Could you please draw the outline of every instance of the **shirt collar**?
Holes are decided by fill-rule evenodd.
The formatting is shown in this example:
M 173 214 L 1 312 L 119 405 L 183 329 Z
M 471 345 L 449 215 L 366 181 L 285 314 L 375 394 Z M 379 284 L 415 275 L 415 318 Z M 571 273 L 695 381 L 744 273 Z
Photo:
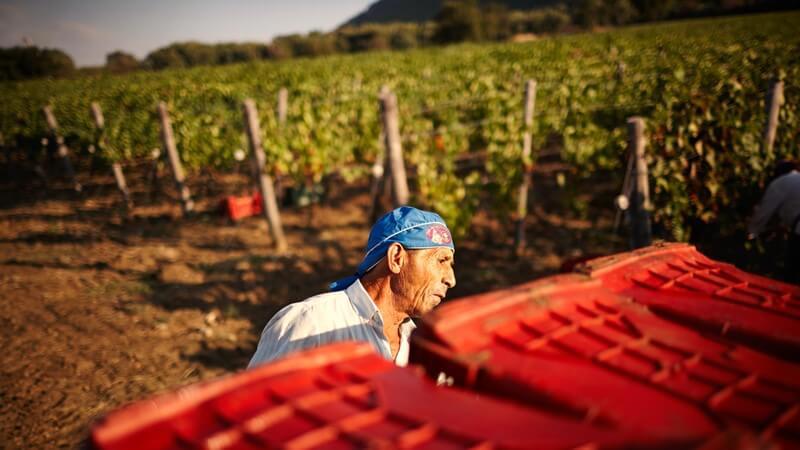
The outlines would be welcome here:
M 344 290 L 346 294 L 360 316 L 369 322 L 375 320 L 376 320 L 382 324 L 382 318 L 376 304 L 371 297 L 366 291 L 360 281 L 361 280 L 357 280 Z
M 406 317 L 408 318 L 404 319 L 400 326 L 400 334 L 403 339 L 408 339 L 413 331 L 417 328 L 416 324 L 411 317 Z

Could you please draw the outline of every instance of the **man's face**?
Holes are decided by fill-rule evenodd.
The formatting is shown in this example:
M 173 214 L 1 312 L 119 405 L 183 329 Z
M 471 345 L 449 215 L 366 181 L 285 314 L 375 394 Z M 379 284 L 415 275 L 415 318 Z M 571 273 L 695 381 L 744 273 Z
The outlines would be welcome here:
M 444 247 L 431 248 L 433 249 L 407 250 L 408 260 L 396 278 L 394 289 L 397 295 L 396 300 L 402 304 L 397 304 L 396 308 L 413 317 L 418 317 L 430 311 L 444 299 L 448 289 L 454 287 L 456 283 L 453 267 L 454 263 L 454 255 L 451 249 Z

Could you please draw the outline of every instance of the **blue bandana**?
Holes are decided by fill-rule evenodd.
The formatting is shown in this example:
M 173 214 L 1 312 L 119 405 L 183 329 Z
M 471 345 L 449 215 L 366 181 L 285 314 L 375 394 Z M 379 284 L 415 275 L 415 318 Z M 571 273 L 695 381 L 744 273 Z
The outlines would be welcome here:
M 392 243 L 400 243 L 405 249 L 422 249 L 440 247 L 447 247 L 454 250 L 454 246 L 451 234 L 444 221 L 438 214 L 407 206 L 402 206 L 387 213 L 380 218 L 372 228 L 369 236 L 365 254 L 354 275 L 334 282 L 329 285 L 331 291 L 344 290 L 378 264 L 380 260 L 384 258 L 387 250 Z

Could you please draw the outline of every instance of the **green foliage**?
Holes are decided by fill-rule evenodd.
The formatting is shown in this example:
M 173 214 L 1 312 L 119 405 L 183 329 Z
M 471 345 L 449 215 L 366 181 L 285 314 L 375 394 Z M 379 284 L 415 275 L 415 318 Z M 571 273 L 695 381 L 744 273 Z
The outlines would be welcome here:
M 467 41 L 480 41 L 483 37 L 481 11 L 476 0 L 445 0 L 440 11 L 435 18 L 437 29 L 433 39 L 440 43 L 447 43 Z
M 155 50 L 147 55 L 143 62 L 143 66 L 150 69 L 161 70 L 169 68 L 176 68 L 227 64 L 251 61 L 270 58 L 274 56 L 267 45 L 258 43 L 231 43 L 207 44 L 196 42 L 175 43 Z M 111 56 L 122 52 L 114 52 Z
M 397 94 L 405 157 L 415 177 L 412 202 L 440 211 L 457 232 L 465 230 L 485 197 L 497 215 L 510 217 L 522 175 L 520 155 L 523 132 L 523 86 L 528 77 L 538 81 L 533 133 L 534 153 L 547 142 L 562 145 L 562 155 L 586 177 L 597 171 L 616 171 L 622 179 L 626 158 L 626 119 L 634 114 L 646 118 L 654 219 L 678 240 L 689 239 L 693 222 L 716 223 L 723 229 L 742 228 L 744 218 L 762 192 L 770 165 L 779 158 L 800 156 L 800 85 L 800 36 L 795 32 L 800 13 L 767 15 L 634 27 L 601 34 L 574 35 L 521 44 L 465 44 L 439 49 L 419 49 L 401 53 L 382 52 L 145 73 L 64 80 L 9 82 L 0 84 L 4 107 L 0 115 L 0 129 L 8 142 L 37 142 L 45 132 L 40 110 L 44 104 L 52 104 L 63 133 L 72 145 L 85 146 L 98 140 L 89 112 L 91 100 L 100 102 L 106 119 L 104 158 L 122 161 L 146 157 L 152 148 L 160 146 L 156 106 L 160 99 L 168 103 L 179 151 L 189 171 L 208 166 L 224 169 L 235 164 L 233 153 L 247 148 L 240 102 L 247 97 L 257 100 L 268 170 L 302 182 L 317 181 L 336 170 L 350 178 L 364 176 L 379 154 L 381 125 L 376 94 L 385 83 Z M 786 80 L 786 93 L 774 150 L 767 154 L 760 149 L 764 123 L 766 90 L 775 76 Z M 456 160 L 479 152 L 488 154 L 484 170 L 457 172 Z M 287 124 L 279 125 L 275 110 L 277 91 L 284 86 L 290 91 Z
M 509 11 L 505 5 L 495 3 L 491 3 L 482 9 L 481 14 L 481 26 L 482 36 L 488 40 L 499 41 L 507 39 L 510 35 L 511 31 Z
M 75 73 L 75 66 L 73 60 L 61 50 L 32 47 L 22 47 L 0 48 L 0 81 L 17 80 L 44 77 L 63 77 Z
M 642 20 L 662 20 L 669 16 L 670 13 L 675 10 L 680 2 L 676 0 L 633 0 L 634 5 L 640 13 Z
M 270 44 L 250 43 L 234 43 L 206 44 L 195 42 L 176 43 L 157 49 L 146 56 L 141 67 L 158 70 L 239 63 L 269 59 L 278 60 L 295 57 L 310 57 L 330 55 L 336 53 L 353 53 L 372 50 L 407 49 L 429 44 L 431 40 L 432 32 L 427 24 L 398 23 L 394 24 L 374 24 L 344 27 L 329 33 L 316 31 L 306 34 L 290 34 L 276 37 Z M 136 66 L 126 53 L 116 52 L 109 55 L 107 67 L 111 73 L 125 72 Z
M 638 11 L 633 5 L 630 0 L 580 0 L 575 9 L 574 22 L 582 26 L 590 28 L 599 25 L 621 25 L 626 24 L 638 18 Z
M 120 51 L 116 51 L 108 54 L 106 57 L 105 69 L 112 73 L 124 73 L 133 71 L 139 68 L 139 61 L 131 54 Z
M 425 34 L 426 26 L 410 23 L 397 23 L 395 24 L 370 24 L 359 26 L 351 26 L 340 28 L 334 32 L 340 44 L 339 51 L 344 52 L 357 52 L 373 50 L 400 49 L 408 49 L 418 47 L 430 42 L 430 36 Z
M 543 34 L 544 33 L 557 33 L 563 30 L 572 23 L 572 18 L 565 8 L 561 7 L 559 8 L 550 8 L 528 11 L 512 11 L 509 15 L 510 29 L 514 34 L 529 33 Z

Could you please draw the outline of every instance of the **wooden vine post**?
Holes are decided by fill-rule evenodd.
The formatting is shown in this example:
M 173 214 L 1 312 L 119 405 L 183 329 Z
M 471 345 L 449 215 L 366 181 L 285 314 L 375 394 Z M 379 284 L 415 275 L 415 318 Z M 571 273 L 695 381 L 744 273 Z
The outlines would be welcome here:
M 5 138 L 2 132 L 0 132 L 0 151 L 3 155 L 3 161 L 7 168 L 7 174 L 12 170 L 11 161 L 11 157 L 7 148 L 6 150 Z
M 277 114 L 278 128 L 280 133 L 285 133 L 285 129 L 288 111 L 288 91 L 286 87 L 279 89 L 277 100 Z M 275 177 L 275 189 L 277 198 L 282 201 L 284 192 L 282 185 L 282 176 L 278 173 Z
M 376 159 L 371 168 L 371 172 L 372 178 L 370 190 L 370 196 L 372 200 L 369 216 L 370 223 L 376 222 L 382 211 L 381 202 L 385 189 L 388 175 L 385 170 L 387 165 L 386 151 L 383 145 L 385 142 L 385 136 L 382 130 L 379 137 L 380 146 Z
M 525 230 L 525 223 L 527 214 L 528 194 L 532 180 L 532 172 L 533 166 L 531 158 L 532 150 L 532 133 L 530 129 L 533 123 L 535 107 L 536 89 L 537 85 L 535 80 L 527 80 L 525 87 L 524 112 L 524 123 L 525 131 L 523 135 L 523 145 L 521 157 L 523 172 L 523 178 L 519 189 L 516 216 L 516 229 L 514 246 L 516 255 L 519 256 L 523 253 L 526 243 Z
M 626 71 L 626 64 L 622 61 L 618 61 L 616 67 L 615 75 L 616 79 L 618 82 L 622 82 L 624 80 Z
M 77 192 L 81 192 L 82 188 L 81 184 L 77 181 L 74 169 L 71 162 L 69 149 L 65 144 L 63 137 L 58 132 L 58 124 L 54 114 L 53 114 L 51 106 L 47 105 L 42 109 L 47 125 L 51 140 L 55 143 L 57 150 L 57 154 L 62 161 L 65 173 L 67 177 L 73 184 L 73 189 Z
M 394 207 L 408 204 L 409 199 L 409 191 L 403 157 L 403 153 L 399 128 L 399 120 L 396 95 L 391 92 L 387 86 L 381 88 L 380 96 L 380 100 L 383 128 L 385 138 L 384 141 L 392 183 L 392 197 Z
M 630 185 L 631 181 L 631 175 L 633 171 L 633 164 L 636 156 L 628 152 L 627 164 L 624 177 L 621 193 L 615 200 L 615 205 L 617 208 L 613 228 L 615 234 L 619 228 L 621 221 L 622 213 L 628 209 L 629 205 L 629 198 L 631 187 Z
M 281 88 L 278 93 L 278 99 L 277 112 L 278 124 L 282 127 L 285 125 L 287 117 L 288 105 L 288 90 L 285 88 Z
M 174 179 L 181 203 L 183 214 L 190 214 L 194 209 L 194 204 L 189 190 L 185 183 L 185 176 L 178 152 L 175 145 L 174 137 L 166 103 L 162 101 L 158 106 L 158 111 L 160 120 L 162 144 L 167 154 L 169 163 L 172 170 Z
M 104 117 L 100 105 L 96 102 L 91 102 L 91 110 L 92 116 L 95 122 L 96 127 L 101 131 L 104 127 Z
M 627 122 L 629 151 L 633 158 L 630 188 L 631 188 L 629 214 L 631 230 L 630 241 L 632 248 L 641 248 L 651 244 L 651 226 L 649 212 L 650 207 L 649 190 L 648 170 L 645 157 L 644 120 L 640 117 L 630 117 Z
M 160 190 L 159 173 L 159 166 L 162 154 L 162 150 L 159 148 L 153 148 L 150 153 L 150 156 L 152 160 L 147 176 L 148 196 L 152 202 L 156 189 Z
M 762 155 L 770 155 L 773 151 L 779 117 L 779 111 L 783 101 L 783 91 L 784 85 L 783 81 L 774 81 L 769 90 L 766 101 L 767 122 L 765 127 L 762 146 Z
M 276 248 L 280 253 L 288 248 L 284 234 L 279 214 L 272 177 L 264 172 L 265 158 L 261 141 L 261 134 L 255 102 L 251 99 L 246 99 L 243 103 L 245 126 L 249 141 L 253 161 L 262 199 L 262 209 L 269 226 L 271 235 Z
M 121 164 L 115 161 L 112 165 L 112 170 L 116 183 L 116 184 L 124 199 L 126 208 L 131 211 L 133 204 Z M 91 102 L 91 110 L 92 116 L 98 131 L 102 131 L 104 128 L 104 118 L 102 110 L 98 102 Z M 107 144 L 104 141 L 103 144 Z

